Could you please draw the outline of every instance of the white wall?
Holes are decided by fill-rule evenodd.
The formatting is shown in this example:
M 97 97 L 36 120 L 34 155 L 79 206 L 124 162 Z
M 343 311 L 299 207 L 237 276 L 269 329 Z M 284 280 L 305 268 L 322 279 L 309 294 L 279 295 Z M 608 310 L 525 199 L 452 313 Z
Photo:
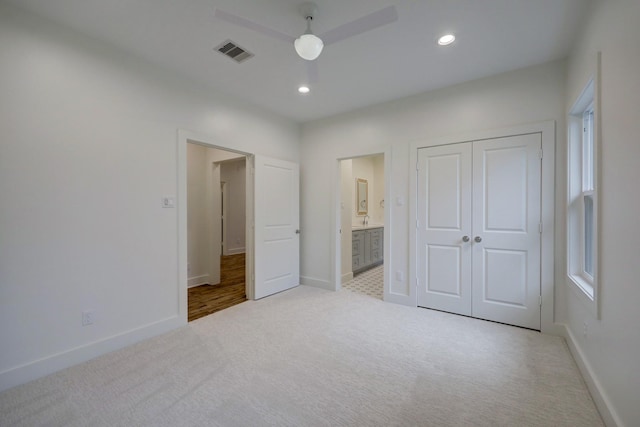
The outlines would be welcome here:
M 391 228 L 390 255 L 385 257 L 385 271 L 389 271 L 391 291 L 399 296 L 395 301 L 410 304 L 407 279 L 409 259 L 408 189 L 410 172 L 409 147 L 411 142 L 483 130 L 511 127 L 520 124 L 556 119 L 560 129 L 564 128 L 565 95 L 565 62 L 554 62 L 458 85 L 441 90 L 417 95 L 401 100 L 310 123 L 304 125 L 301 152 L 303 175 L 301 194 L 303 228 L 301 269 L 302 283 L 313 283 L 330 289 L 335 286 L 331 277 L 331 257 L 332 223 L 337 175 L 332 179 L 327 175 L 339 170 L 335 160 L 382 152 L 390 146 L 391 167 L 384 170 L 390 180 L 390 199 L 385 201 L 391 215 L 387 222 Z M 564 132 L 558 132 L 556 152 L 558 177 L 564 176 L 564 153 L 565 139 Z M 556 257 L 561 264 L 564 259 L 564 232 L 560 227 L 556 237 Z M 563 224 L 564 208 L 561 202 L 557 208 L 556 222 Z M 555 199 L 564 202 L 564 186 L 560 185 Z M 401 281 L 394 279 L 397 271 L 402 272 L 405 279 Z M 562 288 L 555 299 L 562 305 Z M 309 179 L 315 176 L 323 176 L 327 179 Z
M 374 178 L 374 186 L 371 190 L 370 195 L 369 208 L 371 219 L 371 223 L 384 224 L 385 220 L 384 215 L 384 204 L 380 204 L 384 200 L 385 194 L 384 161 L 384 155 L 377 155 L 372 158 L 373 162 Z
M 640 426 L 640 307 L 640 265 L 638 261 L 640 242 L 640 200 L 637 187 L 640 182 L 640 154 L 638 108 L 640 104 L 640 2 L 633 0 L 606 1 L 596 0 L 593 7 L 593 13 L 570 58 L 568 70 L 568 86 L 565 108 L 566 113 L 595 72 L 597 51 L 602 51 L 601 122 L 602 137 L 601 141 L 600 234 L 600 302 L 601 320 L 596 319 L 572 292 L 567 292 L 567 309 L 562 315 L 569 332 L 569 341 L 590 385 L 596 401 L 609 425 Z M 557 268 L 564 273 L 565 269 L 561 263 Z M 602 408 L 607 401 L 610 411 Z M 587 335 L 582 334 L 586 323 Z
M 207 148 L 196 144 L 187 144 L 187 200 L 188 204 L 187 217 L 188 266 L 189 287 L 204 284 L 210 284 L 211 264 L 212 255 L 209 241 L 211 237 L 211 222 L 209 218 L 211 197 L 210 173 L 206 172 L 213 167 L 207 161 Z
M 111 47 L 0 3 L 0 201 L 0 390 L 184 324 L 186 319 L 178 315 L 179 307 L 177 220 L 178 209 L 161 209 L 161 196 L 177 194 L 177 128 L 182 128 L 209 135 L 224 147 L 294 161 L 299 161 L 299 125 L 190 84 Z M 95 310 L 95 324 L 81 327 L 81 311 Z
M 351 184 L 353 188 L 351 205 L 352 215 L 352 225 L 362 225 L 363 215 L 358 215 L 357 206 L 357 190 L 356 192 L 357 179 L 363 179 L 367 180 L 368 186 L 368 207 L 369 223 L 384 224 L 384 209 L 380 207 L 379 203 L 384 197 L 384 155 L 375 155 L 352 159 L 352 171 Z
M 221 163 L 221 181 L 226 182 L 226 215 L 225 228 L 227 234 L 223 254 L 228 255 L 243 253 L 245 252 L 246 208 L 245 198 L 246 192 L 246 161 L 243 157 L 241 160 L 230 161 Z
M 353 278 L 352 265 L 352 236 L 351 232 L 353 220 L 352 219 L 354 207 L 353 206 L 353 194 L 355 190 L 355 185 L 353 181 L 352 164 L 352 159 L 347 159 L 340 162 L 341 180 L 341 213 L 340 217 L 341 221 L 341 283 L 345 283 Z

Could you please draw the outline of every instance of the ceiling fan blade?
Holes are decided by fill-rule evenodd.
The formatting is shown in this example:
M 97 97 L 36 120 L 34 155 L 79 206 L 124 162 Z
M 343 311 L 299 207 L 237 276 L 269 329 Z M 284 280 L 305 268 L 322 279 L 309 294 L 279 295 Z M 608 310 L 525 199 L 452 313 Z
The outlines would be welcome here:
M 278 31 L 241 17 L 217 8 L 216 7 L 214 14 L 215 17 L 219 19 L 238 26 L 246 28 L 272 38 L 293 44 L 296 38 Z
M 304 61 L 306 62 L 307 74 L 308 83 L 310 84 L 317 83 L 319 79 L 317 60 L 312 60 L 314 61 Z
M 323 34 L 319 35 L 325 45 L 331 44 L 368 31 L 387 24 L 394 22 L 398 19 L 396 8 L 392 5 L 374 12 L 330 30 Z

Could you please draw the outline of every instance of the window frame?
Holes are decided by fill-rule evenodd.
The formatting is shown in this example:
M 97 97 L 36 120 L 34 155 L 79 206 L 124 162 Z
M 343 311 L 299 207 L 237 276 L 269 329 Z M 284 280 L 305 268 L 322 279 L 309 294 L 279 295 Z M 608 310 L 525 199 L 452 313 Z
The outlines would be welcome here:
M 599 134 L 596 80 L 591 79 L 570 110 L 568 119 L 567 188 L 567 283 L 582 302 L 599 318 L 598 298 L 599 230 L 598 214 L 599 210 L 599 175 L 598 170 Z M 587 210 L 587 199 L 591 199 L 592 207 L 590 214 L 591 232 L 587 231 L 589 216 Z M 591 257 L 591 264 L 586 258 Z

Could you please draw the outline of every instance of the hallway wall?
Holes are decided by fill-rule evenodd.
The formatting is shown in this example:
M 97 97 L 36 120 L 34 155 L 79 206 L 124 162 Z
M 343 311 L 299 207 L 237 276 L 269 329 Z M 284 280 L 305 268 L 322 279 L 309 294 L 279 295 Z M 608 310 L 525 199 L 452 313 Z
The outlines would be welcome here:
M 246 161 L 243 157 L 242 159 L 221 163 L 221 181 L 225 182 L 227 194 L 225 198 L 226 204 L 226 225 L 227 237 L 223 249 L 223 255 L 231 255 L 245 252 L 246 238 Z

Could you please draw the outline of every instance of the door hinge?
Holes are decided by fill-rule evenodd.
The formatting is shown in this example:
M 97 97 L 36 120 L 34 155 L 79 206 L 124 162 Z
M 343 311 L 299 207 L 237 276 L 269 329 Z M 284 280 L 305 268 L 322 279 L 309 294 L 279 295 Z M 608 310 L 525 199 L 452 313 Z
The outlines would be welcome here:
M 543 222 L 539 222 L 539 233 L 542 234 L 543 232 Z
M 416 228 L 418 229 L 420 228 L 420 224 L 419 220 L 416 220 Z
M 416 162 L 416 171 L 419 171 L 419 163 L 420 163 L 418 159 Z
M 540 149 L 538 153 L 540 159 L 544 158 L 543 157 L 543 149 Z
M 540 294 L 539 299 L 539 305 L 541 308 L 542 304 L 542 297 Z

